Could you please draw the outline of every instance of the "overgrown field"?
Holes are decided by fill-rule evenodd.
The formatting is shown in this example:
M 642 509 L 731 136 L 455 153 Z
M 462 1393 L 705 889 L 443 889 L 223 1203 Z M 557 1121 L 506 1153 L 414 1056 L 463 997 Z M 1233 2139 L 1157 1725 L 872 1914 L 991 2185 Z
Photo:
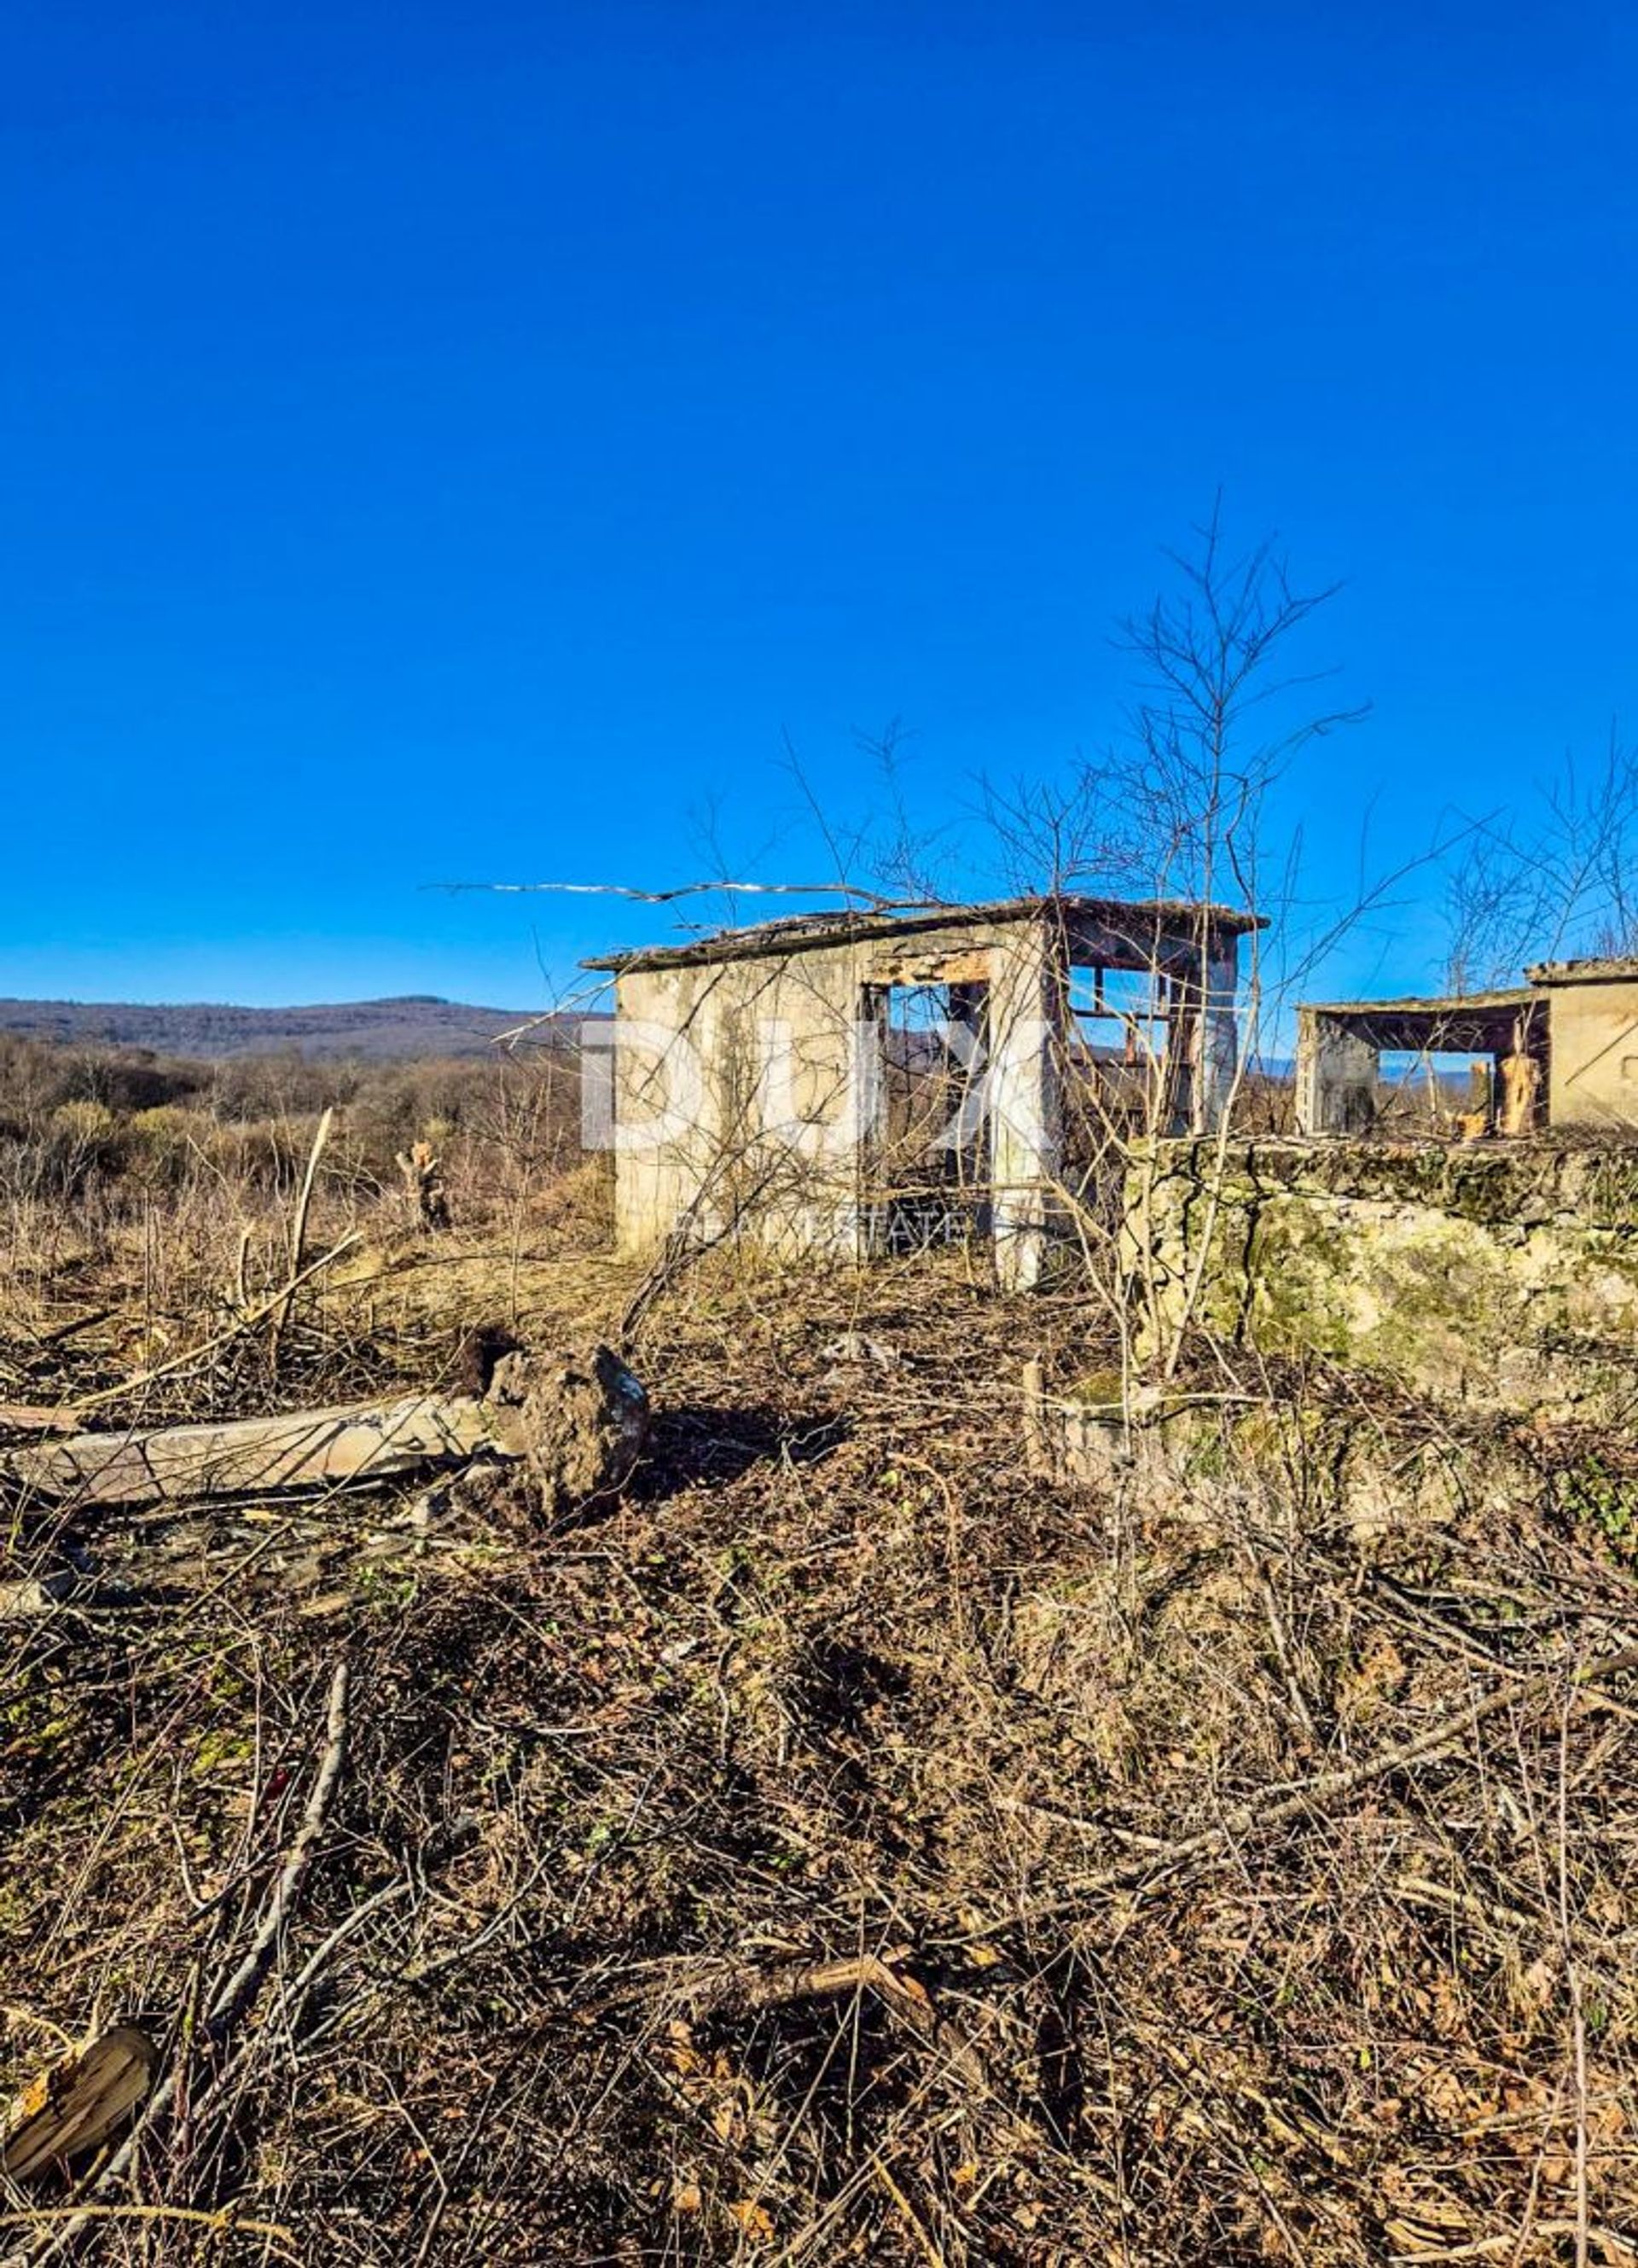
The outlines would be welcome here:
M 1638 1639 L 1623 1452 L 1499 1501 L 1460 1497 L 1363 1528 L 1299 1464 L 1245 1462 L 1158 1518 L 1024 1469 L 1020 1372 L 1036 1351 L 1060 1381 L 1110 1364 L 1098 1303 L 1076 1293 L 1003 1301 L 953 1258 L 866 1277 L 779 1276 L 722 1252 L 663 1286 L 606 1254 L 601 1171 L 546 1143 L 464 1146 L 451 1229 L 424 1235 L 354 1125 L 320 1174 L 305 1253 L 348 1248 L 302 1285 L 273 1350 L 263 1295 L 283 1282 L 313 1096 L 261 1178 L 216 1157 L 157 1182 L 112 1160 L 54 1184 L 34 1127 L 12 1133 L 0 1397 L 32 1410 L 93 1395 L 107 1425 L 312 1404 L 457 1375 L 470 1328 L 494 1321 L 537 1345 L 621 1338 L 656 1408 L 650 1448 L 629 1488 L 549 1530 L 390 1490 L 181 1513 L 51 1513 L 13 1490 L 3 1580 L 78 1564 L 77 1594 L 0 1623 L 0 2084 L 14 2091 L 70 2041 L 124 2021 L 152 2034 L 173 2089 L 117 2174 L 15 2190 L 3 2235 L 18 2256 L 118 2262 L 1154 2264 L 1638 2261 L 1638 1671 L 1617 1659 Z M 209 2020 L 254 1946 L 327 1755 L 340 1765 L 271 1961 L 231 2030 Z M 1396 1415 L 1355 1383 L 1296 1380 L 1282 1393 L 1352 1392 L 1392 1457 Z

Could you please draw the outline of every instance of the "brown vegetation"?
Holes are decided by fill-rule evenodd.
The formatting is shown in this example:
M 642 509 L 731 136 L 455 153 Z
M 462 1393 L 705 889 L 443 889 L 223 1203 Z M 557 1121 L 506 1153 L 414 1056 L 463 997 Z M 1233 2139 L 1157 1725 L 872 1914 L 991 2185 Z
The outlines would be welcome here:
M 84 1081 L 56 1093 L 34 1058 L 0 1160 L 10 1246 L 0 1298 L 6 1397 L 33 1406 L 102 1395 L 108 1425 L 231 1415 L 492 1375 L 511 1345 L 621 1335 L 657 1411 L 648 1454 L 624 1494 L 540 1522 L 408 1486 L 136 1514 L 15 1499 L 5 1577 L 54 1577 L 61 1602 L 0 1622 L 0 2080 L 20 2087 L 66 2043 L 125 2023 L 155 2041 L 162 2077 L 133 2138 L 65 2178 L 32 2179 L 0 2205 L 17 2256 L 103 2261 L 1133 2263 L 1631 2260 L 1635 2259 L 1633 1478 L 1611 1449 L 1505 1502 L 1449 1503 L 1363 1528 L 1274 1448 L 1160 1515 L 1025 1470 L 1018 1388 L 1031 1351 L 1061 1383 L 1119 1358 L 1083 1294 L 1001 1300 L 955 1256 L 860 1276 L 780 1275 L 724 1248 L 657 1283 L 607 1256 L 603 1168 L 577 1157 L 562 1065 L 291 1090 L 237 1116 L 215 1083 L 154 1101 Z M 290 1273 L 293 1217 L 320 1109 L 340 1101 L 305 1237 L 313 1259 L 271 1354 L 264 1308 Z M 444 1158 L 453 1226 L 422 1234 L 391 1160 L 422 1140 Z M 1266 1391 L 1301 1408 L 1315 1381 L 1233 1378 L 1216 1368 L 1190 1390 Z M 1389 1454 L 1407 1416 L 1343 1383 Z M 173 1111 L 157 1175 L 137 1119 Z

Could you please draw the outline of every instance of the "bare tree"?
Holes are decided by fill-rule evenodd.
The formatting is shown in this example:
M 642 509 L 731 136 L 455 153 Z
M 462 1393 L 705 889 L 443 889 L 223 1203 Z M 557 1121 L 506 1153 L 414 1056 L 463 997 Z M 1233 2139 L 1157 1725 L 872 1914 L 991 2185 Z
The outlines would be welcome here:
M 1317 707 L 1308 696 L 1334 672 L 1296 670 L 1288 659 L 1296 634 L 1340 587 L 1298 592 L 1274 537 L 1237 555 L 1226 543 L 1220 497 L 1186 550 L 1167 552 L 1173 581 L 1144 611 L 1120 621 L 1115 644 L 1134 665 L 1136 683 L 1124 732 L 1104 754 L 1077 764 L 1065 786 L 1033 782 L 1007 792 L 988 787 L 984 807 L 1017 882 L 1050 889 L 1110 887 L 1201 902 L 1230 895 L 1250 911 L 1261 909 L 1267 796 L 1305 746 L 1365 717 L 1365 706 Z
M 1106 750 L 1077 764 L 1067 781 L 988 790 L 984 807 L 1016 888 L 1098 892 L 1179 901 L 1200 907 L 1197 962 L 1192 978 L 1156 968 L 1148 999 L 1105 1000 L 1100 977 L 1091 1002 L 1067 1020 L 1064 1068 L 1066 1198 L 1094 1279 L 1103 1278 L 1128 1350 L 1141 1339 L 1166 1373 L 1174 1369 L 1201 1293 L 1200 1271 L 1182 1287 L 1146 1280 L 1142 1223 L 1159 1166 L 1154 1138 L 1175 1130 L 1180 1101 L 1212 1042 L 1205 1023 L 1238 1019 L 1235 1073 L 1203 1161 L 1208 1215 L 1260 1040 L 1286 996 L 1355 919 L 1383 899 L 1399 875 L 1362 884 L 1348 909 L 1324 912 L 1304 935 L 1292 921 L 1299 836 L 1274 842 L 1270 798 L 1308 748 L 1365 716 L 1363 706 L 1326 703 L 1318 690 L 1334 673 L 1300 663 L 1301 635 L 1338 587 L 1297 588 L 1273 537 L 1238 552 L 1227 541 L 1220 498 L 1186 549 L 1168 554 L 1172 578 L 1149 607 L 1120 623 L 1116 645 L 1132 664 L 1136 685 L 1123 730 Z M 1213 981 L 1214 902 L 1270 920 L 1276 942 L 1272 955 L 1255 928 L 1245 938 L 1239 998 L 1228 1001 Z M 1114 1047 L 1094 1045 L 1092 1035 L 1113 1027 Z M 1201 1268 L 1212 1241 L 1208 1219 L 1200 1243 Z M 1197 1086 L 1192 1123 L 1203 1132 Z
M 1458 995 L 1517 980 L 1524 962 L 1578 954 L 1620 954 L 1638 951 L 1638 899 L 1633 879 L 1638 847 L 1638 747 L 1623 746 L 1613 723 L 1601 759 L 1590 769 L 1568 754 L 1524 812 L 1496 814 L 1468 822 L 1445 893 L 1449 988 Z

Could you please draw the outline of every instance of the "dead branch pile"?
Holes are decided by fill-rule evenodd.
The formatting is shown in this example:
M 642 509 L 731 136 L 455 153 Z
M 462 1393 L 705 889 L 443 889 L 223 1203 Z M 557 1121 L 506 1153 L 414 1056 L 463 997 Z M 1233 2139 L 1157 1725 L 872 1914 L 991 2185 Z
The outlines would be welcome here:
M 0 2078 L 24 2081 L 69 2034 L 127 2021 L 158 2044 L 163 2080 L 114 2161 L 0 2205 L 18 2257 L 145 2260 L 1128 2264 L 1637 2260 L 1638 1620 L 1616 1470 L 1356 1534 L 1304 1476 L 1272 1469 L 1162 1520 L 1025 1474 L 1017 1418 L 1021 1359 L 1043 1329 L 1086 1351 L 1074 1310 L 982 1300 L 928 1272 L 871 1286 L 716 1290 L 704 1275 L 650 1312 L 638 1364 L 657 1404 L 647 1458 L 621 1502 L 527 1535 L 437 1497 L 161 1518 L 84 1514 L 83 1541 L 111 1568 L 165 1557 L 169 1575 L 115 1607 L 68 1605 L 0 1635 Z

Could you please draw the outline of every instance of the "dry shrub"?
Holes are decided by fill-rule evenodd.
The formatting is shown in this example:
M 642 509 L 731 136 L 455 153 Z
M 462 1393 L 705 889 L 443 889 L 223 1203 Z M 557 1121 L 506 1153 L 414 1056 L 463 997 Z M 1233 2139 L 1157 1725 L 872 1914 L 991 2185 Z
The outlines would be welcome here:
M 126 1129 L 126 1155 L 129 1170 L 149 1189 L 178 1187 L 194 1168 L 198 1151 L 198 1123 L 195 1114 L 176 1103 L 165 1103 L 134 1112 Z
M 613 1229 L 613 1160 L 612 1152 L 593 1152 L 548 1181 L 535 1215 L 540 1226 L 567 1249 L 583 1251 L 595 1249 L 609 1241 Z
M 42 1145 L 41 1163 L 45 1187 L 68 1197 L 83 1190 L 96 1174 L 114 1170 L 121 1161 L 122 1147 L 120 1123 L 114 1111 L 99 1101 L 84 1099 L 61 1102 L 50 1115 Z
M 157 2121 L 125 2198 L 286 2227 L 296 2257 L 387 2262 L 719 2260 L 1172 2264 L 1575 2257 L 1620 2261 L 1638 2212 L 1631 2105 L 1638 2070 L 1632 1679 L 1578 1691 L 1574 1675 L 1634 1636 L 1632 1584 L 1594 1498 L 1554 1485 L 1363 1532 L 1274 1464 L 1157 1517 L 1026 1476 L 1019 1458 L 1018 1364 L 1043 1334 L 1081 1366 L 1108 1359 L 1075 1300 L 1005 1302 L 934 1266 L 873 1278 L 741 1276 L 719 1255 L 651 1308 L 635 1359 L 660 1405 L 651 1456 L 628 1494 L 527 1545 L 460 1514 L 415 1529 L 388 1495 L 258 1519 L 77 1525 L 138 1595 L 0 1628 L 0 1985 L 9 2077 L 38 2061 L 45 2024 L 145 2017 L 186 2074 L 186 2115 Z M 348 1761 L 277 1969 L 231 2043 L 182 2045 L 177 2021 L 245 1952 L 312 1784 L 332 1669 L 353 1673 Z M 193 2222 L 117 2219 L 83 2233 L 82 2259 L 214 2261 L 225 2240 Z M 1336 1770 L 1372 1765 L 1448 1718 L 1445 1745 L 1305 1800 Z M 52 1550 L 50 1524 L 25 1508 L 18 1552 Z M 633 1284 L 609 1279 L 606 1328 Z M 566 1261 L 561 1298 L 588 1296 Z

